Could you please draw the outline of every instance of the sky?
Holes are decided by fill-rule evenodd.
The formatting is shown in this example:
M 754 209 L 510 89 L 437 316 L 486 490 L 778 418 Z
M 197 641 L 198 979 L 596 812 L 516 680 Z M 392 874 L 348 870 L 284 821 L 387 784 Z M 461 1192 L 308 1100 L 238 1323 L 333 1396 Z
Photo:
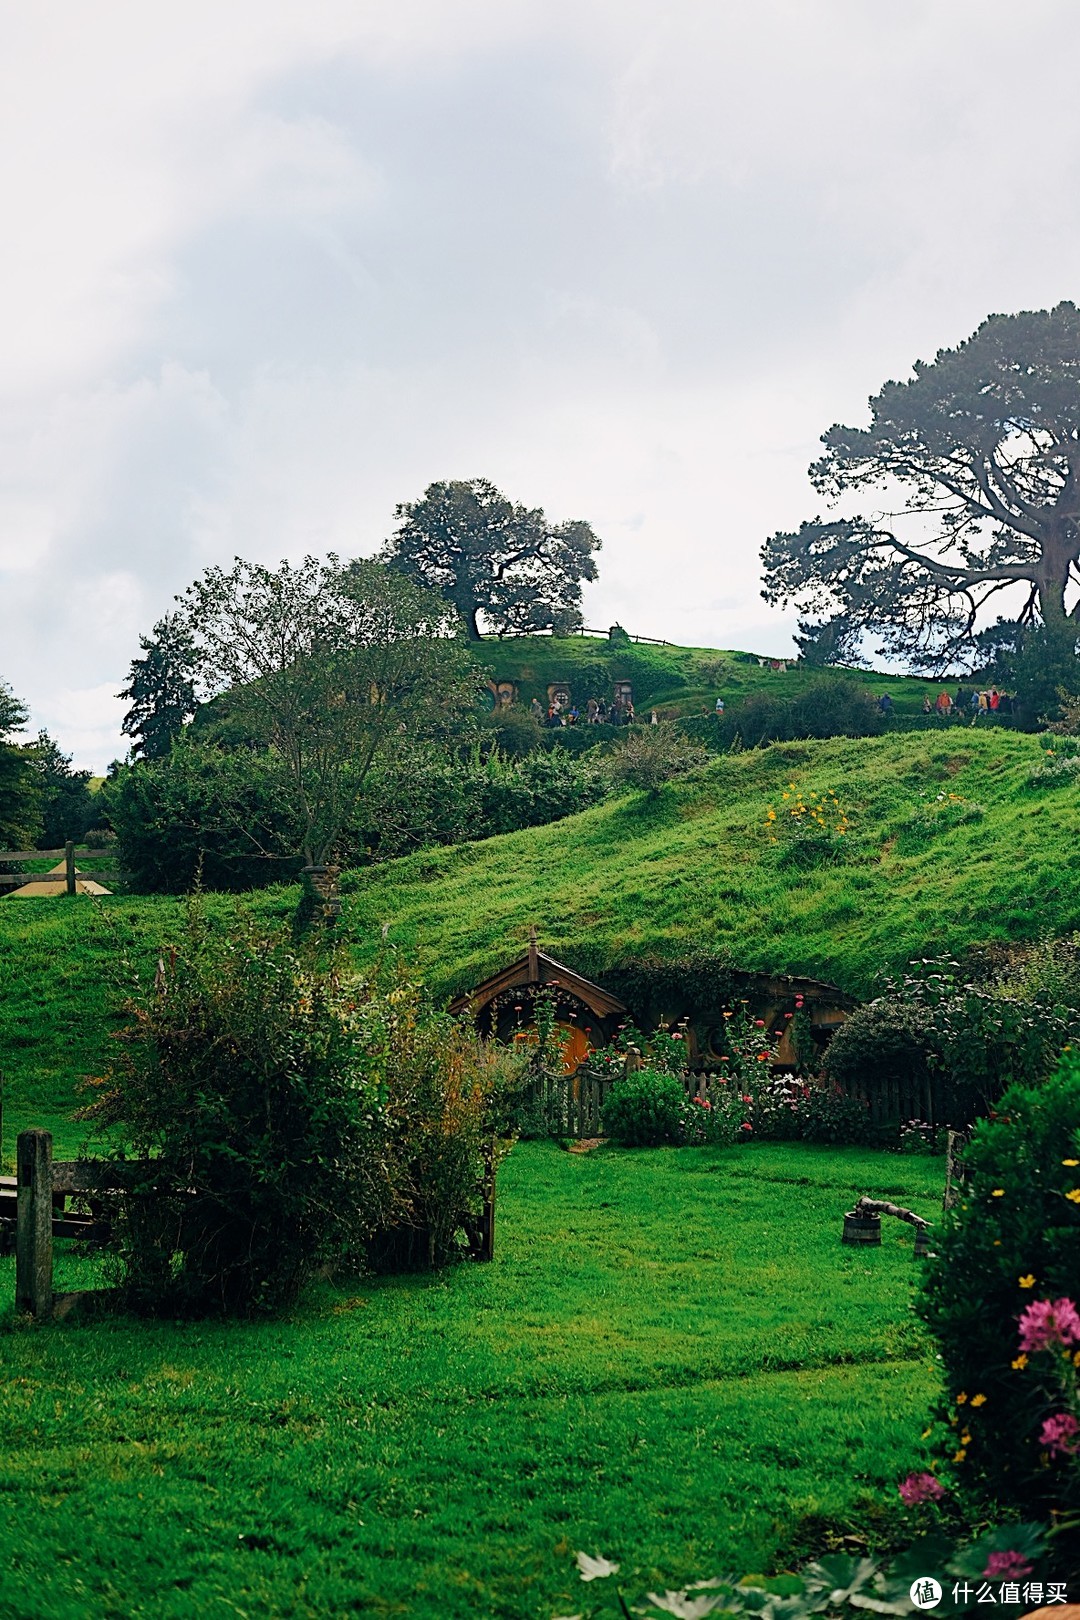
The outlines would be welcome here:
M 310 552 L 370 556 L 394 528 L 394 509 L 437 479 L 484 477 L 554 520 L 587 518 L 603 540 L 598 583 L 585 587 L 585 622 L 697 645 L 787 653 L 795 618 L 761 602 L 758 552 L 764 539 L 820 510 L 805 472 L 828 425 L 865 422 L 868 395 L 971 333 L 986 315 L 1080 297 L 1079 9 L 1069 0 L 755 0 L 648 0 L 186 0 L 182 8 L 128 0 L 53 0 L 31 7 L 0 0 L 0 324 L 0 674 L 78 764 L 99 771 L 125 751 L 118 697 L 139 641 L 204 567 L 239 556 L 271 563 Z

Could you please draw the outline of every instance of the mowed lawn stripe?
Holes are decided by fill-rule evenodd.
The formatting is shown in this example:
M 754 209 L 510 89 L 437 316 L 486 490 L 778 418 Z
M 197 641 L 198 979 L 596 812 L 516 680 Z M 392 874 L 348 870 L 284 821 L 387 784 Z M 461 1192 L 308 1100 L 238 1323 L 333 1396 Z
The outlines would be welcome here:
M 846 1251 L 839 1242 L 842 1213 L 859 1191 L 887 1191 L 931 1217 L 940 1198 L 941 1161 L 797 1146 L 568 1155 L 548 1143 L 519 1143 L 501 1172 L 497 1261 L 441 1275 L 324 1285 L 288 1320 L 238 1324 L 127 1321 L 0 1334 L 0 1611 L 68 1620 L 75 1616 L 299 1615 L 538 1616 L 575 1612 L 568 1553 L 586 1545 L 664 1581 L 771 1562 L 808 1514 L 849 1521 L 889 1500 L 913 1457 L 936 1375 L 909 1308 L 917 1273 L 908 1230 L 897 1227 L 877 1252 Z M 63 1281 L 92 1268 L 65 1256 Z M 0 1286 L 11 1299 L 11 1261 L 2 1262 Z

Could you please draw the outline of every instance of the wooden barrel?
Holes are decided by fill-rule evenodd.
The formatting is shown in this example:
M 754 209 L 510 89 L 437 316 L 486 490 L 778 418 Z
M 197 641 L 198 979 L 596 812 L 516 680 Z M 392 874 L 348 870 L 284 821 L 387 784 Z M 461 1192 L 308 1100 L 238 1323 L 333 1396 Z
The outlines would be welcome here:
M 861 1215 L 852 1210 L 845 1213 L 842 1240 L 844 1244 L 860 1246 L 881 1246 L 881 1223 L 879 1215 Z
M 914 1257 L 923 1259 L 931 1254 L 929 1227 L 918 1227 L 915 1232 Z

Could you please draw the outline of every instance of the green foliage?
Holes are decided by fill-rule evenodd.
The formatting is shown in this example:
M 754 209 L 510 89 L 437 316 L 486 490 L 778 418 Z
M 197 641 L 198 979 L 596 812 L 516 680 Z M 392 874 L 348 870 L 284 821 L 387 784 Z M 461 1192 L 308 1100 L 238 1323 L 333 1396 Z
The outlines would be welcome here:
M 1080 1340 L 1067 1333 L 1044 1349 L 1025 1354 L 1018 1325 L 1022 1312 L 1041 1302 L 1077 1298 L 1080 1271 L 1080 1059 L 1070 1049 L 1052 1078 L 1037 1086 L 1014 1085 L 1003 1096 L 994 1115 L 978 1124 L 964 1158 L 966 1181 L 959 1204 L 936 1243 L 939 1255 L 931 1262 L 918 1310 L 936 1337 L 943 1365 L 945 1393 L 935 1445 L 965 1488 L 981 1498 L 1031 1510 L 1080 1508 L 1080 1470 L 1075 1453 L 1046 1447 L 1042 1425 L 1063 1410 L 1077 1416 L 1074 1352 L 1080 1352 Z
M 101 797 L 117 839 L 118 858 L 132 888 L 145 893 L 187 894 L 199 880 L 209 889 L 238 890 L 289 879 L 297 874 L 302 860 L 294 853 L 303 832 L 292 815 L 289 795 L 282 785 L 280 760 L 266 751 L 227 751 L 203 740 L 193 731 L 183 734 L 166 757 L 122 767 L 102 786 Z
M 669 1071 L 641 1067 L 614 1081 L 603 1110 L 603 1130 L 612 1140 L 624 1146 L 655 1146 L 678 1143 L 682 1138 L 682 1122 L 687 1099 L 681 1079 Z
M 97 826 L 104 807 L 89 790 L 90 770 L 72 770 L 72 756 L 64 754 L 47 732 L 41 731 L 32 747 L 33 766 L 38 782 L 41 823 L 37 843 L 40 848 L 57 848 L 69 840 L 80 842 L 92 826 Z
M 1047 1527 L 1034 1523 L 1007 1523 L 978 1535 L 931 1532 L 897 1557 L 881 1558 L 830 1552 L 793 1573 L 767 1578 L 758 1573 L 701 1578 L 680 1588 L 646 1592 L 628 1608 L 618 1562 L 580 1551 L 575 1557 L 581 1580 L 592 1584 L 585 1611 L 591 1619 L 604 1614 L 650 1616 L 674 1615 L 684 1620 L 703 1620 L 708 1614 L 760 1616 L 762 1620 L 806 1620 L 815 1615 L 863 1620 L 867 1612 L 901 1617 L 918 1611 L 910 1598 L 916 1583 L 932 1573 L 944 1591 L 933 1607 L 935 1613 L 955 1617 L 967 1611 L 977 1589 L 988 1591 L 998 1613 L 1016 1620 L 1031 1604 L 1020 1598 L 1034 1576 L 1044 1592 L 1065 1570 L 1050 1547 Z M 986 1575 L 1005 1574 L 1017 1588 L 1016 1603 L 1001 1602 L 1002 1580 L 984 1581 Z M 995 1555 L 1006 1561 L 995 1565 Z
M 294 568 L 285 561 L 275 570 L 237 560 L 230 573 L 212 567 L 186 591 L 177 620 L 193 646 L 197 675 L 208 695 L 228 693 L 232 720 L 244 724 L 279 765 L 280 799 L 288 824 L 298 830 L 294 850 L 309 864 L 323 865 L 334 855 L 343 832 L 357 814 L 371 767 L 407 741 L 440 734 L 476 700 L 479 678 L 450 611 L 438 597 L 375 563 L 342 564 L 332 555 L 322 562 L 310 557 Z
M 766 599 L 779 605 L 796 601 L 815 614 L 824 611 L 849 634 L 859 630 L 879 632 L 885 650 L 930 670 L 948 668 L 957 656 L 974 653 L 973 625 L 978 608 L 1002 585 L 1021 579 L 1029 583 L 1043 622 L 1055 629 L 1065 621 L 1065 594 L 1080 553 L 1080 541 L 1060 542 L 1062 533 L 1072 534 L 1072 466 L 1069 447 L 1080 429 L 1080 311 L 1068 301 L 1051 310 L 991 316 L 958 349 L 940 350 L 932 363 L 916 361 L 912 380 L 888 383 L 870 402 L 871 425 L 863 430 L 835 425 L 823 437 L 825 453 L 809 472 L 816 489 L 832 503 L 887 487 L 888 522 L 858 517 L 806 521 L 797 532 L 776 534 L 763 547 Z M 897 485 L 905 496 L 902 511 L 895 511 Z
M 11 734 L 19 732 L 25 725 L 30 713 L 6 684 L 0 681 L 0 847 L 23 847 L 34 842 L 40 826 L 40 780 L 35 772 L 32 754 L 26 747 L 10 742 Z
M 551 953 L 603 983 L 631 957 L 676 963 L 705 944 L 743 969 L 801 974 L 832 981 L 857 996 L 873 996 L 881 971 L 898 972 L 933 939 L 938 950 L 955 954 L 978 942 L 1014 944 L 1070 931 L 1080 910 L 1080 858 L 1075 847 L 1075 816 L 1064 792 L 1033 801 L 1026 779 L 1043 754 L 1036 741 L 1012 731 L 962 732 L 792 743 L 720 757 L 694 776 L 669 784 L 659 802 L 609 800 L 569 820 L 493 843 L 442 853 L 435 868 L 427 853 L 356 877 L 348 910 L 362 936 L 377 938 L 385 922 L 392 938 L 417 950 L 441 990 L 464 991 L 506 961 L 507 943 L 535 923 Z M 804 793 L 835 791 L 854 822 L 845 860 L 816 867 L 811 883 L 801 869 L 763 858 L 763 816 L 792 779 Z M 984 806 L 983 819 L 954 827 L 927 849 L 903 851 L 897 841 L 932 783 Z
M 499 634 L 554 628 L 557 634 L 580 626 L 581 581 L 598 578 L 593 554 L 602 545 L 588 523 L 578 520 L 552 525 L 542 511 L 511 503 L 486 479 L 432 483 L 420 500 L 401 504 L 394 511 L 400 525 L 381 556 L 390 568 L 443 597 L 457 610 L 474 640 L 481 636 L 480 620 Z
M 691 741 L 668 724 L 654 726 L 636 725 L 620 741 L 606 763 L 610 779 L 617 786 L 641 789 L 656 796 L 665 784 L 688 773 L 707 759 L 707 753 L 701 745 Z
M 294 1301 L 317 1267 L 336 1262 L 359 1266 L 373 1241 L 385 1263 L 385 1233 L 406 1227 L 417 1239 L 404 1246 L 428 1264 L 446 1263 L 463 1220 L 476 1203 L 487 1106 L 507 1067 L 426 1006 L 418 986 L 400 973 L 363 981 L 340 955 L 327 961 L 293 951 L 282 934 L 210 931 L 198 906 L 190 908 L 183 942 L 160 959 L 154 981 L 129 998 L 117 1053 L 102 1076 L 88 1083 L 94 1096 L 82 1117 L 122 1133 L 135 1158 L 118 1211 L 119 1253 L 125 1297 L 139 1309 L 231 1313 L 275 1309 Z
M 743 746 L 756 747 L 770 742 L 839 736 L 874 736 L 886 728 L 887 721 L 869 692 L 845 674 L 833 676 L 817 675 L 800 691 L 790 694 L 783 692 L 755 692 L 726 709 L 718 727 L 721 744 L 728 747 L 738 738 Z
M 1062 940 L 1033 953 L 1021 973 L 966 975 L 954 960 L 921 960 L 872 1003 L 856 1009 L 833 1038 L 824 1063 L 828 1077 L 848 1090 L 860 1086 L 871 1095 L 901 1081 L 935 1095 L 937 1119 L 961 1127 L 988 1110 L 1011 1082 L 1035 1083 L 1045 1075 L 1073 1029 L 1080 1029 L 1080 980 L 1076 946 Z
M 196 710 L 197 702 L 195 691 L 196 652 L 191 635 L 178 614 L 167 616 L 154 625 L 151 637 L 139 637 L 143 656 L 132 661 L 127 686 L 117 695 L 131 703 L 121 725 L 122 732 L 133 739 L 135 754 L 150 760 L 164 758 Z

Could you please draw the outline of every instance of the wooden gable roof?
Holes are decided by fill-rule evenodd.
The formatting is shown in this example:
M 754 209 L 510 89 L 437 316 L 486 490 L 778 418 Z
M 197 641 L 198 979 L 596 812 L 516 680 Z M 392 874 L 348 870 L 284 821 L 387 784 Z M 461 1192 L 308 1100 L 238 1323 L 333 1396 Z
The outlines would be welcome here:
M 541 950 L 533 936 L 525 953 L 451 1004 L 452 1013 L 469 1011 L 475 1016 L 498 995 L 514 988 L 554 984 L 589 1007 L 596 1016 L 603 1018 L 627 1012 L 624 1004 L 616 997 Z

